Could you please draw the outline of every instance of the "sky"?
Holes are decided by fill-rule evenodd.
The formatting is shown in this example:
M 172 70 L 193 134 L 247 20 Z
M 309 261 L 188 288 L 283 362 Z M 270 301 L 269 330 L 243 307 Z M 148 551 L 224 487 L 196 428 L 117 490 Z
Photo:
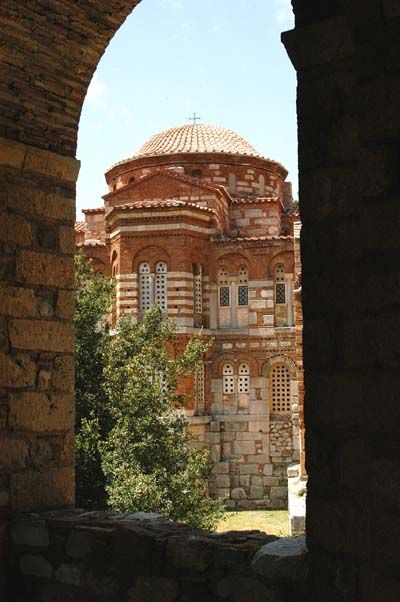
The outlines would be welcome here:
M 80 209 L 103 205 L 102 197 L 107 191 L 104 173 L 115 162 L 133 156 L 138 148 L 152 135 L 165 129 L 187 123 L 195 111 L 201 118 L 201 122 L 226 127 L 240 134 L 263 155 L 281 162 L 290 171 L 287 179 L 293 182 L 295 199 L 298 195 L 297 166 L 296 79 L 294 70 L 280 41 L 280 32 L 293 28 L 294 23 L 290 0 L 167 0 L 142 0 L 115 35 L 100 62 L 88 89 L 80 120 L 77 155 L 82 164 L 77 186 L 77 217 L 82 220 Z

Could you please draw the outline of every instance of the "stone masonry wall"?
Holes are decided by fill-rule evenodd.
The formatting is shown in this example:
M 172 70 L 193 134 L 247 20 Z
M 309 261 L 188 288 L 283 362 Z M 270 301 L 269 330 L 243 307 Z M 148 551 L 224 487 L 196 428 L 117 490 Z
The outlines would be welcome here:
M 304 317 L 304 363 L 306 446 L 306 464 L 309 477 L 307 504 L 307 539 L 311 555 L 312 602 L 394 602 L 400 599 L 399 558 L 400 451 L 399 424 L 400 357 L 399 352 L 400 280 L 399 261 L 400 181 L 399 160 L 400 138 L 400 5 L 397 0 L 339 1 L 295 0 L 296 29 L 284 35 L 284 42 L 298 74 L 298 114 L 302 271 L 302 294 Z
M 11 528 L 12 550 L 11 574 L 7 602 L 52 602 L 56 601 L 95 602 L 216 602 L 225 600 L 235 602 L 288 602 L 294 600 L 305 602 L 305 580 L 307 568 L 304 544 L 299 540 L 281 540 L 256 531 L 218 534 L 193 529 L 167 521 L 154 515 L 143 514 L 114 516 L 106 513 L 57 513 L 17 517 Z

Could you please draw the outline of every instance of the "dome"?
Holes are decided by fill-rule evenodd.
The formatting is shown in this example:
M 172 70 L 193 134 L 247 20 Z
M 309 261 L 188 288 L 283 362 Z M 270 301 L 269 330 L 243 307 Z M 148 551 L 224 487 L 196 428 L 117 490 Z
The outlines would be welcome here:
M 182 153 L 222 153 L 257 156 L 260 156 L 257 150 L 244 139 L 234 132 L 228 129 L 222 127 L 204 124 L 193 124 L 191 125 L 184 125 L 168 129 L 154 135 L 142 145 L 136 156 L 153 156 Z

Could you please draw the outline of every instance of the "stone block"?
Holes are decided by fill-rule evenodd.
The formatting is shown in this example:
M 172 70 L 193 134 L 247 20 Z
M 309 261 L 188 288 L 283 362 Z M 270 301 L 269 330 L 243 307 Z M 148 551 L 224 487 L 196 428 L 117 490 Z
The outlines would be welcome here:
M 269 421 L 270 420 L 266 419 L 264 420 L 250 421 L 249 424 L 249 431 L 252 432 L 268 432 L 269 426 Z
M 2 471 L 19 470 L 24 468 L 27 462 L 29 452 L 27 443 L 23 440 L 14 438 L 10 438 L 3 435 L 0 441 L 0 466 Z
M 135 584 L 128 592 L 128 602 L 173 602 L 177 599 L 178 591 L 178 584 L 176 580 L 172 578 L 162 577 L 140 577 L 136 579 Z
M 48 395 L 44 393 L 30 392 L 11 393 L 10 398 L 9 423 L 12 429 L 40 432 L 72 429 L 74 424 L 74 402 L 72 394 L 58 394 Z
M 49 533 L 45 521 L 32 522 L 25 520 L 18 520 L 11 526 L 11 537 L 13 542 L 17 545 L 26 545 L 32 547 L 46 547 L 50 544 L 49 537 Z
M 212 468 L 212 472 L 216 474 L 229 474 L 230 467 L 229 462 L 219 462 L 215 464 L 214 464 Z
M 20 560 L 20 569 L 22 574 L 45 578 L 50 578 L 52 574 L 52 568 L 50 563 L 43 556 L 37 555 L 31 555 L 27 554 L 22 556 Z
M 255 573 L 270 580 L 283 580 L 294 584 L 299 582 L 305 583 L 308 572 L 307 555 L 308 553 L 306 545 L 305 536 L 298 537 L 282 538 L 278 540 L 267 544 L 261 547 L 256 553 L 252 562 L 252 567 Z
M 253 454 L 255 453 L 255 445 L 254 441 L 235 441 L 233 444 L 233 448 L 234 454 L 244 455 Z
M 50 254 L 51 253 L 39 253 L 32 251 L 22 250 L 17 253 L 16 264 L 16 279 L 18 282 L 37 285 L 57 287 L 57 286 L 65 288 L 68 287 L 73 288 L 74 284 L 74 271 L 73 258 Z
M 216 483 L 218 488 L 229 488 L 230 486 L 230 479 L 229 475 L 221 474 L 220 474 L 216 476 Z
M 27 150 L 24 163 L 24 171 L 28 171 L 53 177 L 59 180 L 75 184 L 80 168 L 80 161 L 72 157 L 60 155 L 50 151 L 31 146 L 26 146 Z
M 232 602 L 246 601 L 250 602 L 280 602 L 280 599 L 276 593 L 258 581 L 249 577 L 229 575 L 216 582 L 213 588 L 215 593 L 218 597 L 218 599 L 228 600 L 232 600 Z
M 231 498 L 235 500 L 247 499 L 247 495 L 244 489 L 240 487 L 238 488 L 236 488 L 232 489 L 231 494 Z
M 0 353 L 0 386 L 18 388 L 35 386 L 34 385 L 36 378 L 36 365 L 29 355 L 20 353 L 14 356 L 7 355 L 3 353 Z
M 260 441 L 261 439 L 261 434 L 260 434 L 256 432 L 250 432 L 244 431 L 246 432 L 238 432 L 236 435 L 236 440 L 239 441 Z
M 249 487 L 250 485 L 250 475 L 241 475 L 239 478 L 239 482 L 242 487 Z
M 254 486 L 258 486 L 262 487 L 263 485 L 263 477 L 256 475 L 252 475 L 251 478 L 251 485 Z
M 52 374 L 52 384 L 53 388 L 63 391 L 68 391 L 70 392 L 74 390 L 74 360 L 73 356 L 63 355 L 55 358 L 54 363 L 54 368 Z
M 241 475 L 251 475 L 251 474 L 255 475 L 259 473 L 259 465 L 257 464 L 249 464 L 245 463 L 247 464 L 241 464 L 239 469 Z
M 220 443 L 220 435 L 218 431 L 218 433 L 212 432 L 206 432 L 204 436 L 204 441 L 208 443 L 211 443 L 216 444 Z
M 75 482 L 74 469 L 65 467 L 57 469 L 49 469 L 44 472 L 36 471 L 28 471 L 21 473 L 14 473 L 10 479 L 10 494 L 11 504 L 14 510 L 40 510 L 51 507 L 72 507 L 74 503 L 75 489 Z
M 248 456 L 247 461 L 250 463 L 255 463 L 264 464 L 269 462 L 269 456 L 262 453 L 258 453 L 260 454 Z
M 210 546 L 201 539 L 194 536 L 190 538 L 179 536 L 169 536 L 166 547 L 166 560 L 178 569 L 189 569 L 193 571 L 203 573 L 212 562 L 212 554 L 210 550 Z
M 211 448 L 211 461 L 214 463 L 219 462 L 221 459 L 221 450 L 219 445 L 212 445 Z
M 58 292 L 56 308 L 56 314 L 59 318 L 68 320 L 73 318 L 74 314 L 75 306 L 75 292 L 71 290 L 60 289 Z
M 263 482 L 264 486 L 271 487 L 275 487 L 279 486 L 280 481 L 279 477 L 274 477 L 268 476 L 270 477 L 263 477 Z
M 60 226 L 58 231 L 59 239 L 59 249 L 61 253 L 66 254 L 74 254 L 75 250 L 75 232 L 73 226 Z
M 287 499 L 288 494 L 287 487 L 277 486 L 279 487 L 271 487 L 270 496 L 272 500 L 272 498 Z
M 0 165 L 15 168 L 19 170 L 22 168 L 24 161 L 27 149 L 26 145 L 20 143 L 6 138 L 0 137 Z
M 36 299 L 33 290 L 24 288 L 10 287 L 0 287 L 0 305 L 3 315 L 17 317 L 36 317 Z
M 251 486 L 250 489 L 250 496 L 248 496 L 252 499 L 262 499 L 264 496 L 264 490 L 263 486 Z
M 55 576 L 56 580 L 69 585 L 79 586 L 81 581 L 80 568 L 75 565 L 62 563 L 55 572 Z
M 0 240 L 9 243 L 13 243 L 21 247 L 29 247 L 32 243 L 32 231 L 30 223 L 20 216 L 10 213 L 2 212 L 0 215 Z
M 92 543 L 92 540 L 89 534 L 83 530 L 79 529 L 75 529 L 70 532 L 66 544 L 66 552 L 69 557 L 76 559 L 81 559 L 85 557 L 90 551 Z
M 15 349 L 47 351 L 72 352 L 74 348 L 73 332 L 72 325 L 64 323 L 40 320 L 35 320 L 15 319 L 11 321 L 9 329 L 11 344 Z

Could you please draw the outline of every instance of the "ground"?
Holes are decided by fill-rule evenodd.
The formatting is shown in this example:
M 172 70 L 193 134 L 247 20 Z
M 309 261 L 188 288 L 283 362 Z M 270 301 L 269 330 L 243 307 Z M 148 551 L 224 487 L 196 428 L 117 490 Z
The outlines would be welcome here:
M 261 510 L 256 511 L 245 511 L 227 512 L 224 519 L 219 522 L 216 531 L 221 532 L 235 530 L 245 531 L 252 530 L 259 530 L 277 536 L 289 536 L 288 512 L 285 510 L 273 510 L 269 511 Z

